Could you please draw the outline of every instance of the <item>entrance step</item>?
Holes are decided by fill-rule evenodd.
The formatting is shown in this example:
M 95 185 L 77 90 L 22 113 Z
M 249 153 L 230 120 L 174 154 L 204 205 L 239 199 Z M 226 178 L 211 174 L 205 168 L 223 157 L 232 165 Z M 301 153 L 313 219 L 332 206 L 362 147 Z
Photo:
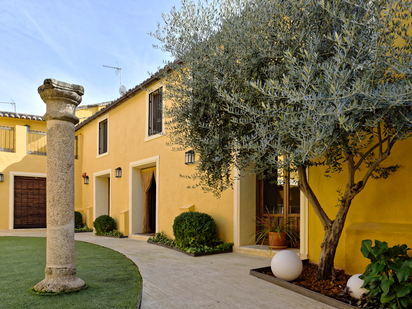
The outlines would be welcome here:
M 130 234 L 129 233 L 128 238 L 132 239 L 143 240 L 147 241 L 149 238 L 155 236 L 155 233 L 145 234 L 139 233 L 141 234 Z
M 250 245 L 246 246 L 234 246 L 233 248 L 233 252 L 234 252 L 251 255 L 269 257 L 273 257 L 274 255 L 283 250 L 270 250 L 267 245 L 260 246 L 262 245 Z M 299 249 L 291 248 L 286 249 L 295 252 L 298 256 L 302 258 L 300 254 L 300 250 Z

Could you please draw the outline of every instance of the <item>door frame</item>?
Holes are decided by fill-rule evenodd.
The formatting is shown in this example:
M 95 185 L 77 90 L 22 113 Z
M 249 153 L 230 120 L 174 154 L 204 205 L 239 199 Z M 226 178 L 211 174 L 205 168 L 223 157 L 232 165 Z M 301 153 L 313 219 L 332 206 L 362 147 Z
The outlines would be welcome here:
M 109 175 L 107 176 L 112 180 L 111 169 L 107 169 L 109 170 L 104 170 L 99 172 L 93 173 L 93 222 L 95 221 L 97 217 L 97 213 L 96 209 L 97 205 L 97 194 L 98 196 L 97 187 L 97 183 L 96 178 Z M 108 191 L 108 197 L 109 201 L 108 201 L 110 208 L 112 204 L 111 200 L 112 196 L 111 192 L 112 188 L 112 181 L 110 181 Z M 109 211 L 109 216 L 111 212 L 112 211 Z
M 234 168 L 233 212 L 234 246 L 237 247 L 246 246 L 250 245 L 250 235 L 247 239 L 242 233 L 243 230 L 248 230 L 251 234 L 255 228 L 255 223 L 254 221 L 256 212 L 256 208 L 254 208 L 253 215 L 250 210 L 252 206 L 256 207 L 256 202 L 251 202 L 256 200 L 256 179 L 255 175 L 241 173 L 235 166 Z M 300 194 L 300 245 L 299 254 L 302 259 L 308 258 L 308 229 L 309 207 L 308 200 L 301 191 Z M 248 210 L 250 213 L 245 214 Z M 251 197 L 247 198 L 249 194 Z M 309 174 L 307 173 L 308 177 L 309 180 Z
M 129 163 L 129 235 L 131 235 L 137 231 L 142 230 L 143 224 L 140 224 L 139 211 L 143 212 L 142 208 L 143 206 L 143 191 L 142 187 L 140 174 L 140 170 L 146 168 L 155 167 L 156 171 L 156 178 L 155 176 L 156 184 L 156 217 L 155 221 L 156 227 L 156 233 L 160 232 L 159 231 L 159 190 L 160 186 L 159 169 L 159 163 L 160 159 L 159 155 L 154 157 L 148 158 L 141 160 Z M 138 212 L 136 214 L 134 210 Z
M 14 230 L 14 176 L 33 177 L 46 178 L 46 182 L 47 180 L 47 175 L 44 173 L 38 173 L 22 172 L 10 171 L 9 174 L 9 180 L 10 178 L 9 185 L 9 228 L 10 230 Z M 47 212 L 46 210 L 46 214 L 47 216 Z

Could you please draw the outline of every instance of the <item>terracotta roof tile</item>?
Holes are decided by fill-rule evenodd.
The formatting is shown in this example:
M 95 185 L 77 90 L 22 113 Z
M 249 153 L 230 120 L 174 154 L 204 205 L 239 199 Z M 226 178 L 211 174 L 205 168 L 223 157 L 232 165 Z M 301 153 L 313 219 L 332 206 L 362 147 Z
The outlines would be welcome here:
M 39 121 L 45 121 L 42 116 L 27 114 L 13 113 L 15 112 L 0 111 L 0 117 L 12 118 L 23 119 Z

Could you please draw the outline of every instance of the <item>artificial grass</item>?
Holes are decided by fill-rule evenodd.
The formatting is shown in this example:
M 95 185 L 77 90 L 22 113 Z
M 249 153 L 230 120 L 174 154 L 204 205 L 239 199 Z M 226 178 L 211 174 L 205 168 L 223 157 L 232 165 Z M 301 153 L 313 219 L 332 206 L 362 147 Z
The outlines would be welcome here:
M 46 238 L 28 237 L 0 237 L 0 307 L 9 309 L 18 308 L 42 309 L 53 308 L 65 309 L 114 308 L 136 308 L 142 285 L 142 278 L 136 265 L 123 255 L 115 251 L 93 244 L 75 241 L 75 263 L 77 270 L 77 276 L 85 281 L 88 287 L 84 290 L 74 293 L 63 293 L 52 296 L 35 295 L 31 290 L 37 283 L 44 279 L 44 271 L 46 264 Z

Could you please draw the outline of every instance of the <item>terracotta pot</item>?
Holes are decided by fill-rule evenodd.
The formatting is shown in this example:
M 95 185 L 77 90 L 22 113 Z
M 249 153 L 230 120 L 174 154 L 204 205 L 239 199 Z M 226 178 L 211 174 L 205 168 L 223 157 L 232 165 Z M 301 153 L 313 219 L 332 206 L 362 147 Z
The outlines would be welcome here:
M 268 239 L 269 237 L 269 243 L 268 247 L 271 249 L 283 249 L 287 248 L 287 237 L 285 232 L 279 232 L 281 233 L 273 232 L 269 232 Z M 280 238 L 279 236 L 280 233 Z

